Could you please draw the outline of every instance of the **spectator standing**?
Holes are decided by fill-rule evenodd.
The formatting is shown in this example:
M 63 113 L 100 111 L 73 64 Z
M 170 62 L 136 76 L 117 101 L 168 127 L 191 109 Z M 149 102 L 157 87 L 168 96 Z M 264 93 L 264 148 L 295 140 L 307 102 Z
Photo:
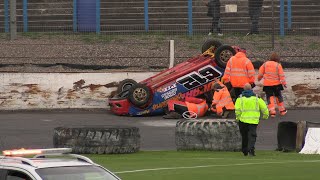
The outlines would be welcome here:
M 171 100 L 168 101 L 168 107 L 169 113 L 163 116 L 163 118 L 168 119 L 177 119 L 181 118 L 182 114 L 188 111 L 189 111 L 193 112 L 197 114 L 197 117 L 201 117 L 205 115 L 208 109 L 208 106 L 206 100 L 200 98 L 192 97 L 187 97 L 186 96 L 185 101 Z
M 244 87 L 244 90 L 238 99 L 236 100 L 235 107 L 236 120 L 239 121 L 239 127 L 240 133 L 242 137 L 242 151 L 245 157 L 249 154 L 251 156 L 255 156 L 255 145 L 257 136 L 257 132 L 256 132 L 260 117 L 260 113 L 262 113 L 263 120 L 264 119 L 268 119 L 269 114 L 267 106 L 263 100 L 253 93 L 251 85 L 247 83 Z
M 275 102 L 276 101 L 280 115 L 284 115 L 288 112 L 287 111 L 284 105 L 283 97 L 281 93 L 282 90 L 287 87 L 284 72 L 282 67 L 280 63 L 280 58 L 278 54 L 274 52 L 275 53 L 272 53 L 268 61 L 267 61 L 259 68 L 258 81 L 260 81 L 263 77 L 263 86 L 264 84 L 263 90 L 266 94 L 266 97 L 268 105 L 269 112 L 271 117 L 275 117 L 276 115 Z
M 229 118 L 233 117 L 234 119 L 234 111 L 235 107 L 229 92 L 227 88 L 223 85 L 218 83 L 215 83 L 213 87 L 214 91 L 213 99 L 211 107 L 211 111 L 216 113 L 219 116 L 225 118 Z
M 242 93 L 244 85 L 247 83 L 251 84 L 253 88 L 255 85 L 255 79 L 254 74 L 255 76 L 255 71 L 252 62 L 249 60 L 244 52 L 239 52 L 234 55 L 236 56 L 232 56 L 227 63 L 223 78 L 222 78 L 224 83 L 231 83 L 232 86 L 234 90 L 235 96 L 237 99 L 241 93 Z
M 220 13 L 220 0 L 208 0 L 210 1 L 206 2 L 206 5 L 208 8 L 207 16 L 212 17 L 212 23 L 209 34 L 207 35 L 213 35 L 211 34 L 217 33 L 218 36 L 222 36 L 223 35 L 221 30 Z
M 259 27 L 258 29 L 259 23 L 259 19 L 261 15 L 262 8 L 263 2 L 263 0 L 248 0 L 249 16 L 250 16 L 251 26 L 250 32 L 247 35 L 255 34 L 259 34 Z

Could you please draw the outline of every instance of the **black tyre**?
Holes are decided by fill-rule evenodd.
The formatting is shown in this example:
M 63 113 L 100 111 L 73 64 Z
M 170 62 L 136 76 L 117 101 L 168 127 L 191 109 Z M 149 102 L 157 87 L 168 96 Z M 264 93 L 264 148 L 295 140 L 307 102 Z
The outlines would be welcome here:
M 146 86 L 142 84 L 137 84 L 135 85 L 129 89 L 129 91 L 128 98 L 131 103 L 136 106 L 141 107 L 147 104 L 149 101 L 151 94 L 151 93 L 150 89 Z
M 117 93 L 119 97 L 128 97 L 128 93 L 130 88 L 138 83 L 135 80 L 131 79 L 124 79 L 124 80 L 120 82 L 117 89 Z
M 220 67 L 225 68 L 227 63 L 230 58 L 236 54 L 236 52 L 233 48 L 233 47 L 226 45 L 222 45 L 224 46 L 220 46 L 217 50 L 216 48 L 215 54 L 215 58 L 216 62 Z
M 54 129 L 53 140 L 54 147 L 59 148 L 72 148 L 72 153 L 87 154 L 116 154 L 131 153 L 138 152 L 140 148 L 140 139 L 139 128 L 133 127 L 72 127 L 74 128 L 66 127 L 58 127 Z
M 284 121 L 279 123 L 278 124 L 277 138 L 278 146 L 277 150 L 286 152 L 290 151 L 294 151 L 296 148 L 296 140 L 297 128 L 297 124 L 296 122 Z
M 212 53 L 214 53 L 216 49 L 222 45 L 223 44 L 219 41 L 211 39 L 207 39 L 209 40 L 206 40 L 202 46 L 201 52 L 203 53 L 209 49 L 211 48 Z

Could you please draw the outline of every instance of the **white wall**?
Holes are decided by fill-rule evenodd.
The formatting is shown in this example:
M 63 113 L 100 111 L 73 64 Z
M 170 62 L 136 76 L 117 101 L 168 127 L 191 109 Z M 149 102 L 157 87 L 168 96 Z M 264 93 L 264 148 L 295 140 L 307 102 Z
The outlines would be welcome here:
M 320 107 L 320 75 L 319 70 L 310 70 L 284 69 L 288 88 L 283 91 L 284 100 L 287 107 L 293 108 L 298 107 Z M 258 87 L 254 89 L 255 92 L 261 95 L 261 97 L 264 97 L 264 93 L 262 91 L 262 87 Z
M 130 78 L 140 81 L 152 75 L 154 73 L 0 73 L 0 110 L 32 109 L 53 108 L 106 108 L 108 104 L 107 99 L 111 92 L 115 90 L 120 80 Z
M 0 110 L 34 109 L 67 108 L 108 108 L 108 104 L 107 99 L 116 88 L 120 81 L 127 78 L 134 79 L 138 82 L 156 73 L 151 71 L 146 73 L 136 72 L 119 72 L 117 73 L 0 73 Z M 305 72 L 297 70 L 285 71 L 288 83 L 288 88 L 284 92 L 285 101 L 288 107 L 320 107 L 320 73 L 317 71 L 309 71 Z M 261 87 L 257 87 L 253 90 L 262 95 L 261 91 Z

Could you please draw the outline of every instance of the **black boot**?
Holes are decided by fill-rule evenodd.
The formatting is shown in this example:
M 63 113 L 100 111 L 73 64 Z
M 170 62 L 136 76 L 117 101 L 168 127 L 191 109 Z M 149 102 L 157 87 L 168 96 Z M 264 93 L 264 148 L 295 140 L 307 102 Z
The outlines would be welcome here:
M 255 153 L 255 151 L 254 150 L 250 150 L 249 152 L 249 156 L 256 156 Z
M 243 155 L 246 156 L 248 156 L 248 151 L 243 151 Z

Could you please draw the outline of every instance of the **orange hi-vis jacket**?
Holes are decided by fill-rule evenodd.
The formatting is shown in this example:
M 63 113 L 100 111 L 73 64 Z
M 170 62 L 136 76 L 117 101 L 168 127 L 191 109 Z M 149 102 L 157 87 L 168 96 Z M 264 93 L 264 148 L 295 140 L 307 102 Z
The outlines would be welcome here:
M 224 74 L 223 78 L 224 83 L 231 82 L 232 87 L 243 88 L 246 83 L 254 83 L 255 79 L 254 74 L 255 76 L 255 71 L 252 62 L 246 57 L 245 53 L 241 52 L 238 52 L 235 56 L 231 57 L 227 64 Z
M 199 98 L 191 97 L 186 97 L 185 102 L 187 106 L 189 112 L 190 111 L 194 112 L 196 113 L 198 117 L 200 117 L 204 116 L 208 109 L 208 106 L 205 100 Z
M 258 79 L 259 81 L 263 78 L 264 78 L 263 85 L 266 86 L 271 86 L 280 85 L 278 84 L 286 85 L 285 75 L 284 74 L 282 66 L 278 62 L 272 61 L 266 61 L 259 69 Z
M 212 104 L 212 107 L 216 106 L 216 110 L 217 114 L 222 114 L 223 112 L 223 107 L 224 107 L 228 110 L 234 110 L 235 108 L 235 107 L 229 92 L 227 88 L 223 88 L 219 90 L 214 92 Z

